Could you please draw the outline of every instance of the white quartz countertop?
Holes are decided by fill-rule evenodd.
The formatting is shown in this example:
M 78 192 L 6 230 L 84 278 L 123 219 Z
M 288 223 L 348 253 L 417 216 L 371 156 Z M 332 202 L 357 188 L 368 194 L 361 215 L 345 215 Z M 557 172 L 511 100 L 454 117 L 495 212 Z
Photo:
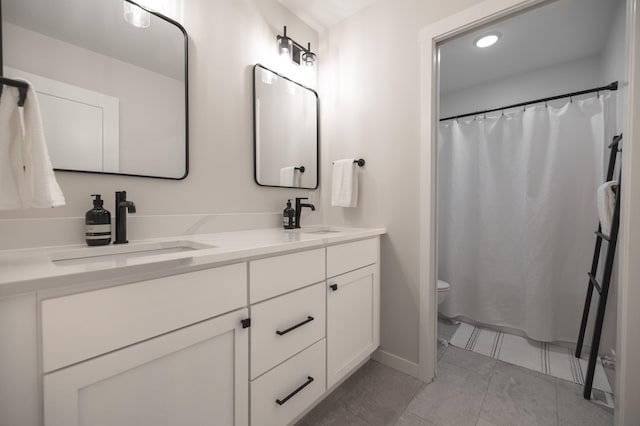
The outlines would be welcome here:
M 169 274 L 225 263 L 275 255 L 288 252 L 309 249 L 385 234 L 384 228 L 348 228 L 328 226 L 314 226 L 298 230 L 285 230 L 277 228 L 182 236 L 133 241 L 126 245 L 89 247 L 85 245 L 62 246 L 0 251 L 0 298 L 37 291 L 79 285 L 99 284 L 109 280 L 140 276 L 151 273 Z M 99 257 L 105 255 L 135 250 L 144 246 L 167 247 L 175 246 L 177 242 L 182 245 L 200 248 L 172 253 L 155 254 L 133 257 Z M 73 259 L 76 255 L 80 258 L 95 256 L 96 262 L 59 261 L 61 259 Z

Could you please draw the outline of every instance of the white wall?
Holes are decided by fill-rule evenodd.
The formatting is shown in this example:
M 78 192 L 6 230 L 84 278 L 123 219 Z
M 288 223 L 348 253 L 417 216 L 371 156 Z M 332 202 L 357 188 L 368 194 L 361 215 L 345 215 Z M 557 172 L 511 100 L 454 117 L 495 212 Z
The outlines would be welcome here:
M 522 102 L 607 85 L 610 81 L 603 80 L 602 69 L 602 58 L 598 55 L 542 69 L 535 70 L 508 78 L 464 89 L 442 93 L 440 99 L 440 114 L 442 118 L 460 114 L 468 113 L 510 105 Z
M 288 33 L 299 42 L 318 44 L 318 34 L 274 0 L 190 0 L 185 8 L 183 24 L 189 34 L 190 76 L 190 174 L 184 181 L 178 181 L 60 172 L 55 173 L 67 200 L 67 206 L 54 209 L 21 210 L 0 212 L 0 248 L 14 248 L 42 244 L 83 243 L 83 220 L 85 212 L 92 207 L 90 194 L 101 193 L 106 201 L 104 206 L 114 214 L 114 191 L 126 189 L 129 198 L 136 202 L 138 220 L 148 216 L 155 224 L 165 217 L 172 224 L 178 221 L 177 216 L 190 214 L 189 230 L 208 214 L 246 213 L 237 221 L 231 221 L 237 226 L 263 226 L 265 216 L 274 227 L 282 224 L 277 218 L 284 208 L 287 198 L 309 195 L 309 191 L 258 187 L 253 180 L 252 88 L 252 66 L 258 62 L 312 87 L 316 86 L 315 75 L 303 78 L 289 66 L 278 61 L 275 36 L 287 25 Z M 319 221 L 320 213 L 303 212 L 305 222 L 309 224 Z M 135 219 L 128 230 L 139 237 L 154 236 L 153 232 L 137 234 Z M 168 226 L 172 231 L 186 226 Z M 164 229 L 162 224 L 152 229 Z
M 480 2 L 476 0 L 445 2 L 437 0 L 380 0 L 357 14 L 337 24 L 322 35 L 320 53 L 321 157 L 322 161 L 321 192 L 324 215 L 327 222 L 338 225 L 361 226 L 382 225 L 389 231 L 381 240 L 381 348 L 412 363 L 418 362 L 419 270 L 419 246 L 418 232 L 419 222 L 418 188 L 420 123 L 419 118 L 419 72 L 420 66 L 418 32 L 420 28 Z M 337 158 L 363 157 L 367 165 L 360 170 L 360 193 L 357 209 L 330 207 L 331 162 Z

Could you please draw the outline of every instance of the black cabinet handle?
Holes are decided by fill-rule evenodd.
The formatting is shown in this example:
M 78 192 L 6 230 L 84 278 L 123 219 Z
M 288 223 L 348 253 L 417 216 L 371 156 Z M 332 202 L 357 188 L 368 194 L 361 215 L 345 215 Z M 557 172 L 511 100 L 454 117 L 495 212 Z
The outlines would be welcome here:
M 332 291 L 337 291 L 338 287 L 338 285 L 339 284 L 335 283 L 329 286 Z
M 300 323 L 289 328 L 283 331 L 276 331 L 276 335 L 277 334 L 281 336 L 293 330 L 310 322 L 314 320 L 314 318 L 310 316 L 308 316 L 308 318 Z
M 308 376 L 307 381 L 295 390 L 288 395 L 283 399 L 282 400 L 278 399 L 277 398 L 276 402 L 278 405 L 282 405 L 311 383 L 314 381 L 314 377 Z

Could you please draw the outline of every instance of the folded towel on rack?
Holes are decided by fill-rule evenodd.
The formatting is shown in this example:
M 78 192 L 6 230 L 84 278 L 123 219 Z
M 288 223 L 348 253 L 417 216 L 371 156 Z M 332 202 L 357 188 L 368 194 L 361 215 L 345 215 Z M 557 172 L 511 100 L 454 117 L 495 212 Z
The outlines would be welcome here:
M 358 185 L 358 178 L 356 165 L 353 158 L 334 161 L 333 165 L 332 180 L 332 190 L 331 205 L 341 207 L 357 207 Z
M 609 236 L 616 202 L 616 194 L 614 190 L 618 183 L 615 179 L 600 185 L 597 191 L 597 202 L 601 231 L 603 234 Z
M 5 86 L 0 101 L 0 209 L 41 208 L 47 208 L 65 205 L 64 196 L 57 182 L 49 156 L 44 133 L 38 100 L 32 85 L 24 80 L 20 80 L 29 84 L 25 106 L 18 108 L 19 93 L 16 88 Z
M 284 167 L 280 169 L 280 186 L 293 187 L 295 186 L 296 180 L 295 166 L 288 167 Z

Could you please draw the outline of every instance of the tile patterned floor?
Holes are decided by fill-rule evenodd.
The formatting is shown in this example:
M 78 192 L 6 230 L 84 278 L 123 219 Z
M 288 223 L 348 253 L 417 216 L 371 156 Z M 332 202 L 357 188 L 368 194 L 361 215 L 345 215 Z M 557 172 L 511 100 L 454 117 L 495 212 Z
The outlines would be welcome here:
M 582 386 L 483 356 L 479 354 L 450 346 L 439 347 L 437 377 L 433 383 L 426 385 L 412 377 L 373 361 L 369 361 L 299 422 L 299 426 L 325 425 L 348 426 L 466 426 L 526 426 L 530 425 L 577 426 L 604 426 L 613 424 L 613 410 L 582 399 Z M 453 334 L 456 326 L 440 322 L 438 336 L 448 338 Z

